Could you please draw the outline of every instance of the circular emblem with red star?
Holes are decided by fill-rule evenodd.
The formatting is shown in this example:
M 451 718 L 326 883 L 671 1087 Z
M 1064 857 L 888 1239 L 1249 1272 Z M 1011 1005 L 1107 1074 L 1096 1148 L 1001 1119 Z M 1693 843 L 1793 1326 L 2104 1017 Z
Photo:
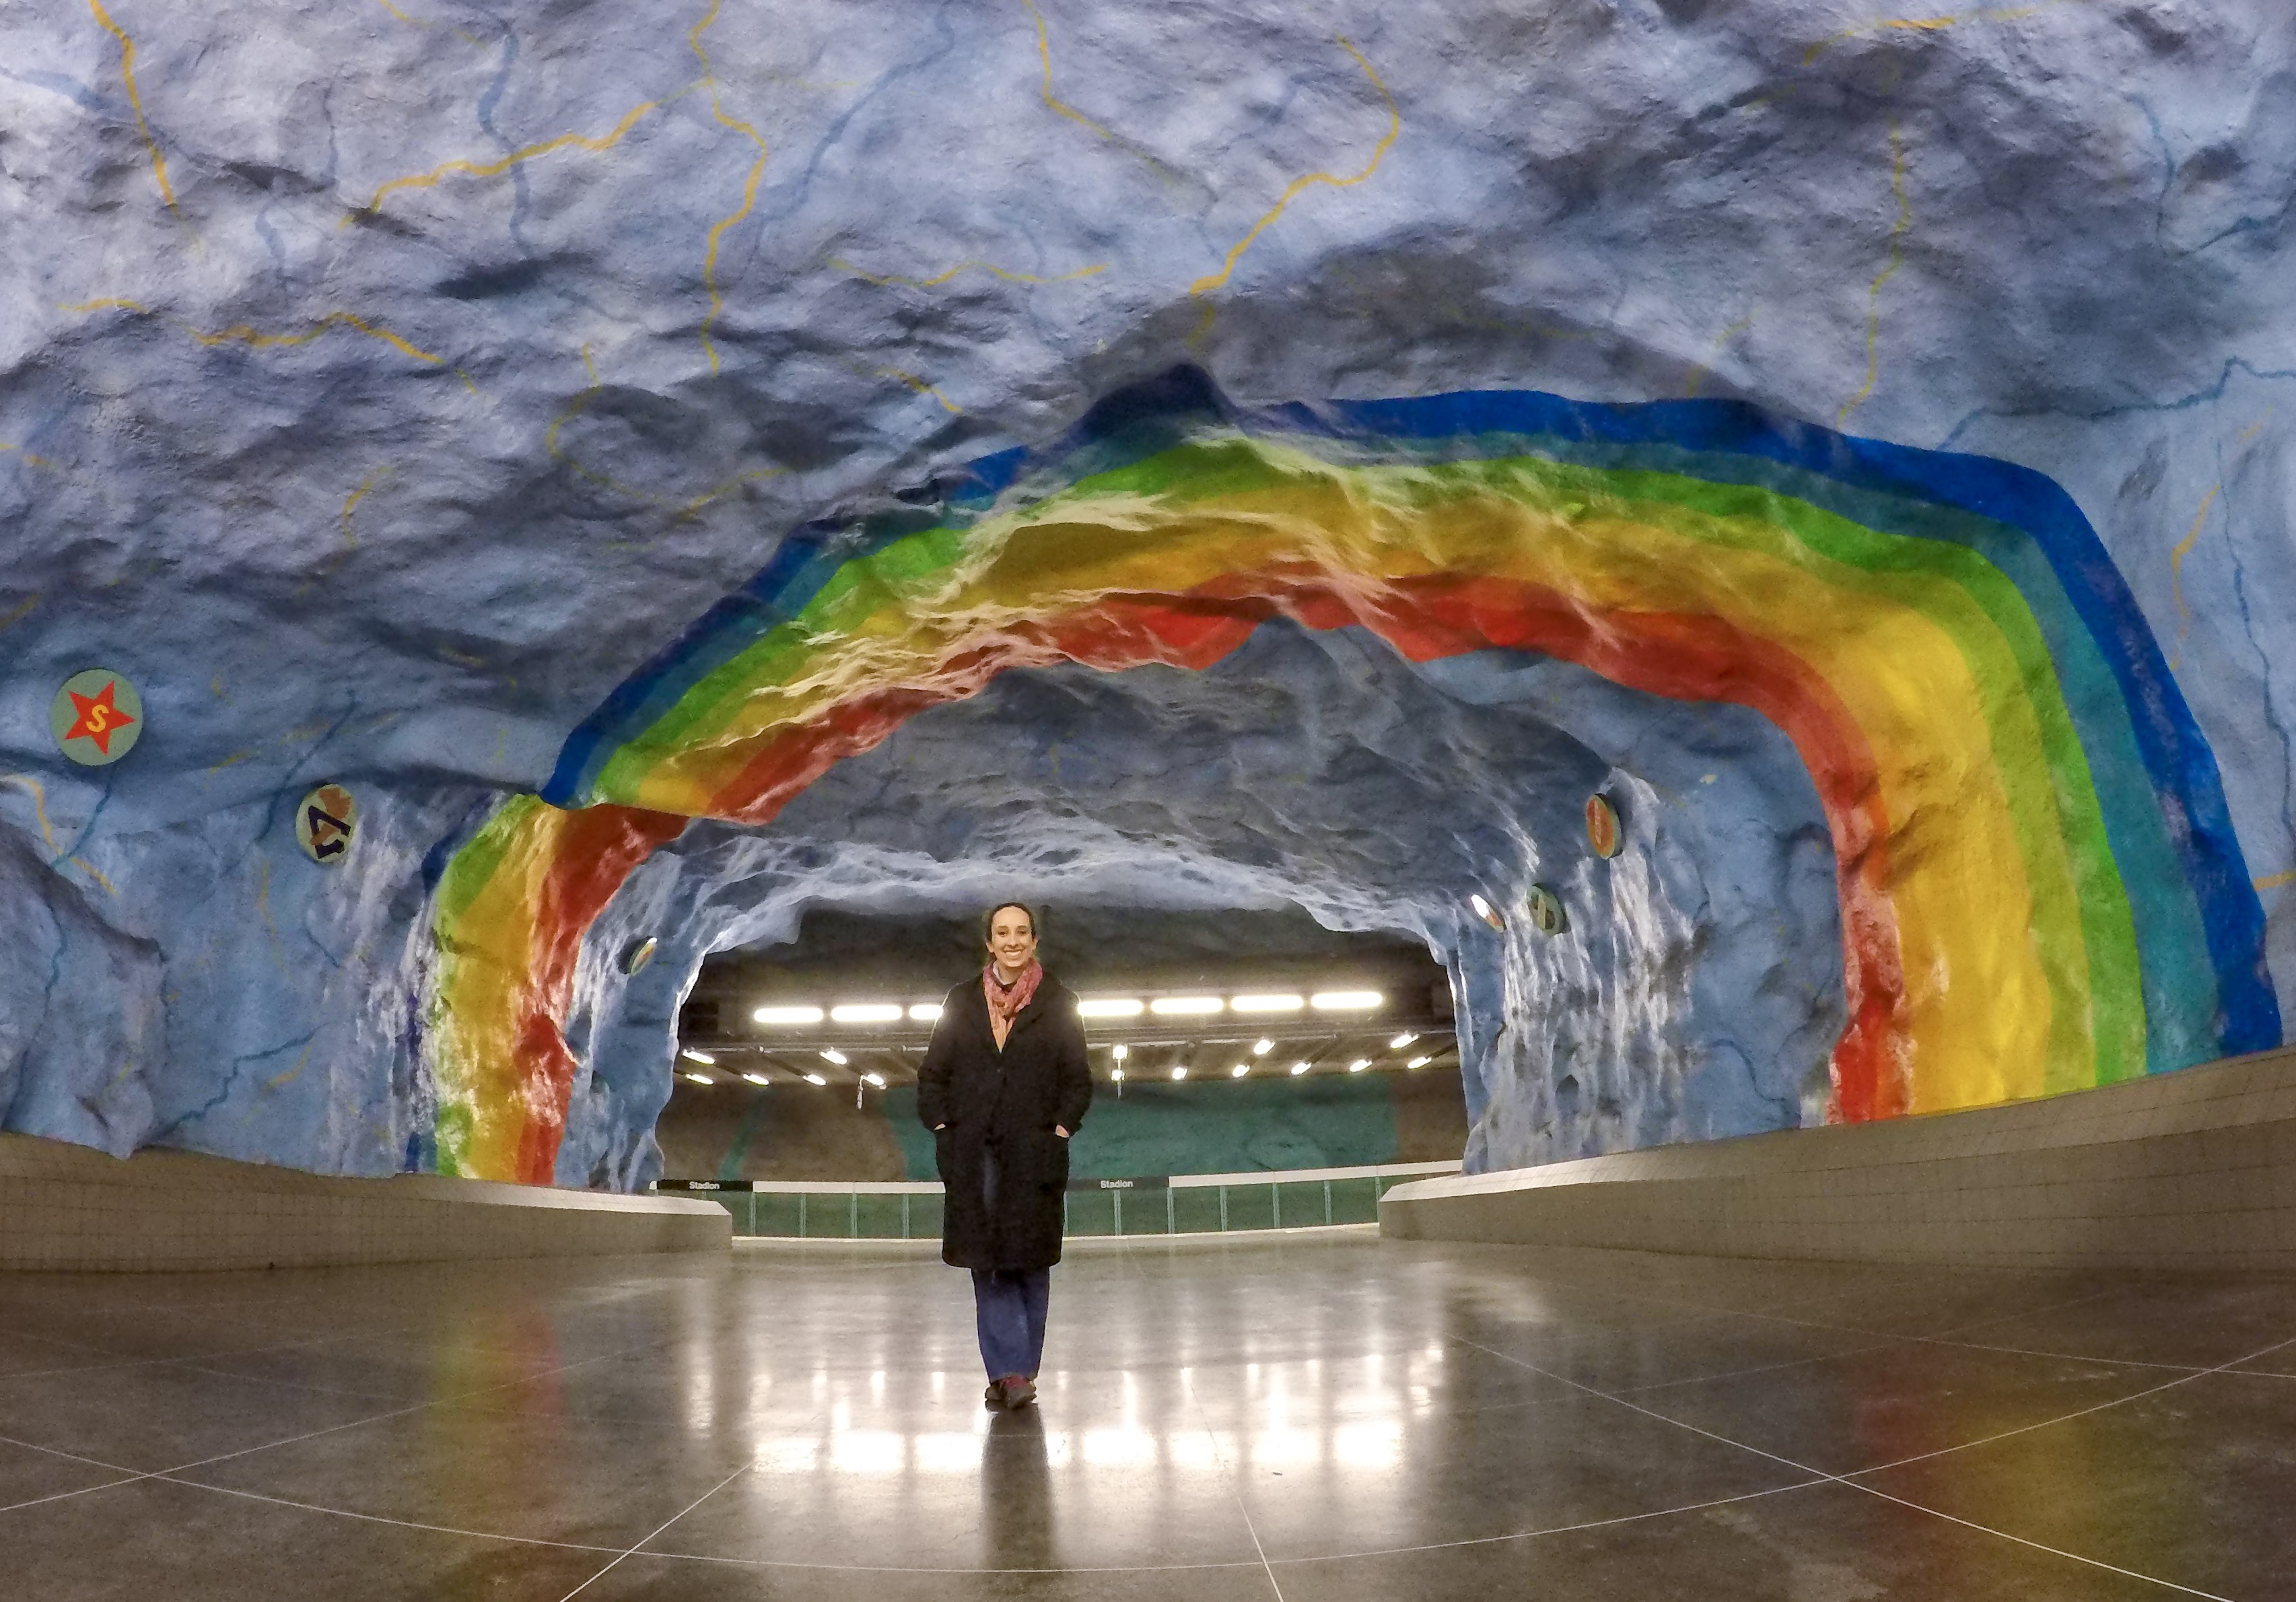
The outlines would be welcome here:
M 110 670 L 91 669 L 71 676 L 61 687 L 51 703 L 50 727 L 62 752 L 80 765 L 102 766 L 120 760 L 137 742 L 144 729 L 144 711 L 140 696 L 128 678 Z

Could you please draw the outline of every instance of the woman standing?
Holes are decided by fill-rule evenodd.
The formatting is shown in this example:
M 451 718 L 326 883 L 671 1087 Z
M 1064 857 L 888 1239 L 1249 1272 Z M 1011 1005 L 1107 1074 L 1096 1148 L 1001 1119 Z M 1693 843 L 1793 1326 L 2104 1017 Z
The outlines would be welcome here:
M 1011 901 L 992 908 L 981 924 L 989 958 L 979 978 L 958 984 L 947 996 L 918 1078 L 920 1118 L 934 1132 L 937 1165 L 944 1185 L 944 1261 L 972 1272 L 980 1347 L 988 1376 L 987 1405 L 1017 1409 L 1033 1401 L 1045 1335 L 1050 1267 L 1061 1259 L 1063 1198 L 1069 1171 L 1069 1142 L 1091 1103 L 1093 1086 L 1074 998 L 1036 961 L 1037 919 L 1029 906 Z

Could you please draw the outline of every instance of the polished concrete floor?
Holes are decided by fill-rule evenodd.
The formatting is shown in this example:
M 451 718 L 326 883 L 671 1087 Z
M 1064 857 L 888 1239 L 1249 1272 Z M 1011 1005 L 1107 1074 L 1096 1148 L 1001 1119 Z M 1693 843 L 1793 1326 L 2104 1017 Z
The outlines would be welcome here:
M 1861 1269 L 1400 1243 L 1335 1230 L 1078 1246 L 1056 1275 L 1042 1407 L 1013 1416 L 982 1410 L 965 1278 L 913 1245 L 745 1244 L 730 1259 L 175 1276 L 0 1275 L 0 1596 L 45 1598 L 1777 1598 L 1782 1602 L 2296 1597 L 2296 1285 Z

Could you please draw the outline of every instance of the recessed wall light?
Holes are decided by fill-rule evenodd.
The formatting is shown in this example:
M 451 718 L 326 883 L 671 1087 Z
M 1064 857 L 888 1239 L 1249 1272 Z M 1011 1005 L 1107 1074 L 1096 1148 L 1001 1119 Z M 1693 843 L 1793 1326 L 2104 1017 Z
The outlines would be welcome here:
M 763 1073 L 755 1072 L 745 1072 L 741 1076 L 744 1080 L 757 1086 L 765 1087 L 770 1084 L 769 1077 Z
M 886 1083 L 884 1077 L 881 1074 L 873 1072 L 865 1073 L 862 1076 L 865 1080 L 873 1088 L 883 1089 Z
M 708 1074 L 694 1072 L 686 1072 L 681 1076 L 693 1083 L 702 1085 L 713 1085 L 717 1082 L 713 1077 Z
M 1359 1059 L 1349 1064 L 1348 1072 L 1351 1073 L 1360 1072 L 1370 1066 L 1370 1059 Z
M 820 1056 L 830 1063 L 841 1066 L 846 1065 L 849 1060 L 847 1056 L 838 1049 L 832 1047 L 822 1049 L 819 1053 Z
M 1264 1038 L 1255 1042 L 1251 1049 L 1255 1056 L 1264 1056 L 1272 1050 L 1275 1043 L 1272 1039 Z
M 1311 1064 L 1306 1062 L 1299 1062 L 1292 1065 L 1289 1072 L 1292 1076 L 1298 1076 L 1302 1075 L 1309 1072 Z
M 1111 1048 L 1111 1057 L 1118 1062 L 1125 1060 L 1128 1056 L 1128 1046 L 1119 1042 Z
M 806 1081 L 818 1087 L 826 1086 L 828 1082 L 825 1077 L 816 1072 L 808 1072 L 803 1076 Z
M 687 1049 L 681 1052 L 682 1058 L 706 1066 L 715 1066 L 716 1060 L 713 1056 L 696 1050 Z
M 769 1025 L 800 1025 L 820 1023 L 825 1015 L 820 1007 L 808 1006 L 768 1006 L 757 1008 L 752 1015 L 755 1023 Z
M 1410 1058 L 1406 1064 L 1406 1069 L 1415 1070 L 1425 1065 L 1433 1060 L 1432 1056 L 1423 1056 Z
M 1231 1068 L 1231 1077 L 1239 1079 L 1247 1076 L 1250 1071 L 1249 1064 L 1239 1063 Z
M 1398 1034 L 1388 1042 L 1389 1049 L 1400 1050 L 1411 1045 L 1417 1038 L 1415 1033 L 1407 1031 Z
M 1183 1080 L 1187 1078 L 1188 1071 L 1185 1065 L 1172 1067 L 1169 1077 L 1174 1080 Z
M 1124 1080 L 1126 1074 L 1120 1066 L 1112 1070 L 1111 1079 L 1117 1083 Z

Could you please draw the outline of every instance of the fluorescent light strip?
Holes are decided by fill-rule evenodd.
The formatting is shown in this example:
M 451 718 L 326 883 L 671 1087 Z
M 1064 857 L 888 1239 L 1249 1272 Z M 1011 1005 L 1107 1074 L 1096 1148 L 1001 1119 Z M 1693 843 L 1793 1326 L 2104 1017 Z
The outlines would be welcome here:
M 1079 1000 L 1078 1010 L 1080 1016 L 1089 1018 L 1130 1017 L 1138 1015 L 1144 1010 L 1143 1002 L 1136 998 L 1089 998 Z
M 828 1082 L 825 1077 L 816 1072 L 808 1072 L 803 1077 L 808 1082 L 818 1087 L 826 1086 Z
M 840 1066 L 846 1065 L 849 1060 L 847 1056 L 838 1049 L 832 1047 L 822 1049 L 818 1055 L 826 1061 Z
M 841 1023 L 867 1023 L 898 1022 L 904 1013 L 902 1007 L 896 1004 L 874 1003 L 849 1003 L 833 1006 L 829 1012 L 831 1021 Z
M 713 1085 L 717 1082 L 712 1076 L 701 1073 L 688 1072 L 681 1076 L 691 1082 L 701 1085 Z
M 743 1080 L 754 1085 L 763 1087 L 769 1086 L 770 1082 L 768 1076 L 761 1072 L 749 1072 L 740 1075 Z
M 1150 1011 L 1160 1015 L 1203 1015 L 1220 1013 L 1226 1005 L 1219 997 L 1192 996 L 1159 998 L 1149 1002 Z
M 758 1007 L 752 1014 L 754 1021 L 761 1024 L 776 1025 L 795 1025 L 816 1024 L 824 1021 L 824 1015 L 821 1007 L 807 1006 L 769 1006 Z
M 936 1022 L 943 1011 L 942 1005 L 936 1001 L 911 1005 L 907 1009 L 907 1017 L 913 1022 Z
M 692 1049 L 685 1049 L 680 1053 L 684 1058 L 704 1066 L 714 1066 L 717 1059 L 709 1054 Z

